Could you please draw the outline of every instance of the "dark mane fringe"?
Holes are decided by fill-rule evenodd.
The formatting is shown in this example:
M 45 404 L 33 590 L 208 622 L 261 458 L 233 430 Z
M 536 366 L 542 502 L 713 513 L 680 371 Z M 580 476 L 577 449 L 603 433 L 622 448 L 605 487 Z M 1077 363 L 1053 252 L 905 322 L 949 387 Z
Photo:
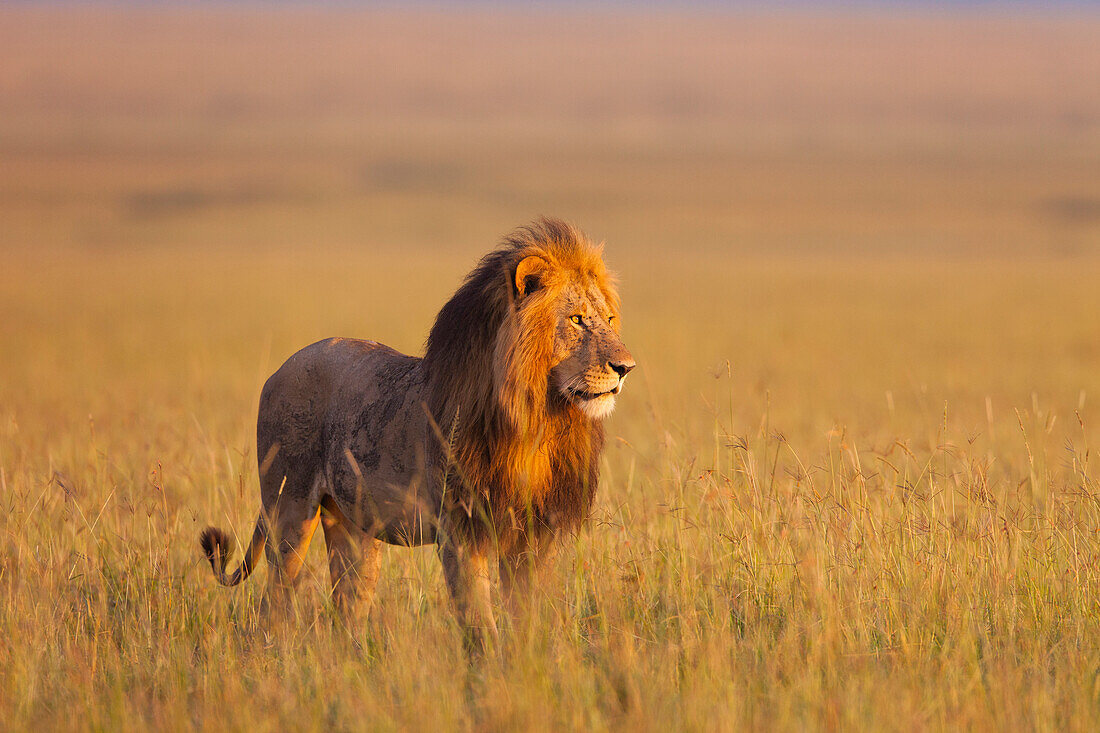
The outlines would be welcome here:
M 508 235 L 496 250 L 484 256 L 450 300 L 443 306 L 430 332 L 423 364 L 427 378 L 428 409 L 439 430 L 429 452 L 429 465 L 437 466 L 446 482 L 445 508 L 455 529 L 474 541 L 494 538 L 507 545 L 523 532 L 543 533 L 575 528 L 588 516 L 598 481 L 598 459 L 603 443 L 603 428 L 569 405 L 550 385 L 549 362 L 556 322 L 553 307 L 563 285 L 576 278 L 597 283 L 617 311 L 618 297 L 602 261 L 601 248 L 591 243 L 582 232 L 560 220 L 543 218 Z M 517 269 L 524 259 L 533 256 L 546 263 L 531 291 L 522 297 L 516 286 Z

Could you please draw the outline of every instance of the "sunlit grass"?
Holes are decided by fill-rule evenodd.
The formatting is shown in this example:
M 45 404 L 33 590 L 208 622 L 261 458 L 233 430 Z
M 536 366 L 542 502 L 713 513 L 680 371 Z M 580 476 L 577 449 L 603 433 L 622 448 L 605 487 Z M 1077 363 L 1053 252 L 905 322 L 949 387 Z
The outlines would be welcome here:
M 375 607 L 369 621 L 348 627 L 330 611 L 320 537 L 314 544 L 293 622 L 273 632 L 257 616 L 264 571 L 233 591 L 215 586 L 197 550 L 198 529 L 213 521 L 244 535 L 258 505 L 252 427 L 258 385 L 296 346 L 330 333 L 376 337 L 415 352 L 432 315 L 467 264 L 462 257 L 331 253 L 305 264 L 274 256 L 208 255 L 192 264 L 164 252 L 98 263 L 91 280 L 80 257 L 50 265 L 52 288 L 38 287 L 46 266 L 30 254 L 17 261 L 25 276 L 5 285 L 4 308 L 21 316 L 6 322 L 0 414 L 0 486 L 5 500 L 0 633 L 5 681 L 0 696 L 8 727 L 305 729 L 566 728 L 907 728 L 930 726 L 1089 728 L 1096 722 L 1100 653 L 1097 601 L 1100 513 L 1089 450 L 1096 383 L 1086 339 L 1093 323 L 1059 319 L 1064 302 L 1085 312 L 1095 298 L 1077 287 L 1092 265 L 1044 266 L 1045 288 L 1013 304 L 1026 269 L 923 264 L 810 270 L 784 261 L 743 263 L 721 258 L 651 269 L 608 248 L 625 279 L 627 340 L 641 365 L 610 424 L 600 500 L 586 530 L 566 540 L 530 624 L 509 631 L 501 657 L 468 666 L 432 550 L 387 549 Z M 765 290 L 788 294 L 763 302 Z
M 1094 730 L 1100 727 L 1100 508 L 1093 451 L 1100 442 L 1100 278 L 1095 13 L 745 13 L 462 9 L 402 10 L 289 4 L 278 10 L 152 5 L 24 6 L 0 9 L 0 729 L 29 730 L 915 730 Z M 540 214 L 566 216 L 606 243 L 608 264 L 622 276 L 625 341 L 639 362 L 609 424 L 599 497 L 585 530 L 565 539 L 529 620 L 507 627 L 500 655 L 468 664 L 432 549 L 387 549 L 372 615 L 350 626 L 331 611 L 321 537 L 313 542 L 292 619 L 273 630 L 258 615 L 265 570 L 234 590 L 217 587 L 198 551 L 198 532 L 210 522 L 246 537 L 258 507 L 254 426 L 260 385 L 296 349 L 330 335 L 372 338 L 418 354 L 437 309 L 497 236 Z

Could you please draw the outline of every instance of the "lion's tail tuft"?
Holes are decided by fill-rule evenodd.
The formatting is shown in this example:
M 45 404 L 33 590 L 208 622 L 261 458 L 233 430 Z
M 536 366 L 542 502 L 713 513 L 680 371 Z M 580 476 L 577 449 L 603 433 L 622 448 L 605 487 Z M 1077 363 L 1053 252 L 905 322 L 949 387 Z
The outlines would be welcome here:
M 226 569 L 233 549 L 230 537 L 220 529 L 209 525 L 200 535 L 200 545 L 206 558 L 210 563 L 215 577 L 219 583 L 225 586 L 235 586 L 248 577 L 254 568 L 267 537 L 262 516 L 257 521 L 253 536 L 240 566 L 230 575 L 226 575 Z

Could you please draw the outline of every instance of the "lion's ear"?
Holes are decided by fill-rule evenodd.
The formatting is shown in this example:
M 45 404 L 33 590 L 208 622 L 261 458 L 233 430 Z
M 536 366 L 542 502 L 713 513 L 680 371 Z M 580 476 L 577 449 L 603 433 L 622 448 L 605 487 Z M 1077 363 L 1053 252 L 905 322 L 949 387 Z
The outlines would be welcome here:
M 547 268 L 547 262 L 536 254 L 525 258 L 518 263 L 515 278 L 515 285 L 518 296 L 523 297 L 539 289 L 542 285 L 542 280 Z

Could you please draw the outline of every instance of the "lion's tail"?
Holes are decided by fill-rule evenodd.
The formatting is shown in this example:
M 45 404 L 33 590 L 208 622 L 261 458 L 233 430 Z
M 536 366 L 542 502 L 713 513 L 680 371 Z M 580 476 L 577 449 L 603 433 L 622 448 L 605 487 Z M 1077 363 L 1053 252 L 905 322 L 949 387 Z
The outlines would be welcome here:
M 233 546 L 228 535 L 217 527 L 209 526 L 200 534 L 200 544 L 205 556 L 210 563 L 217 581 L 224 586 L 234 586 L 249 577 L 258 561 L 266 540 L 266 528 L 262 514 L 257 520 L 251 541 L 245 552 L 245 556 L 241 564 L 232 574 L 227 576 L 225 570 L 232 553 Z

